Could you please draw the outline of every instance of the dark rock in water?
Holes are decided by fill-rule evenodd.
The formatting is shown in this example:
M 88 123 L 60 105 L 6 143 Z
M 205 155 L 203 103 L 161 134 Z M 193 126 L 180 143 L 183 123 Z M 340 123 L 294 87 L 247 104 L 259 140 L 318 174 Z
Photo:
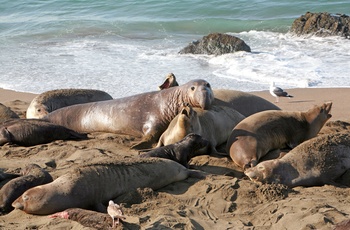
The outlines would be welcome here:
M 346 15 L 342 14 L 342 15 L 338 14 L 322 13 L 312 13 L 308 12 L 305 14 L 298 18 L 294 21 L 290 30 L 291 33 L 294 33 L 299 36 L 304 35 L 314 35 L 323 37 L 330 36 L 341 36 L 350 39 L 350 17 Z
M 194 41 L 184 48 L 178 53 L 183 54 L 205 54 L 212 55 L 210 54 L 219 55 L 229 53 L 233 53 L 237 51 L 242 51 L 251 52 L 250 47 L 241 39 L 231 35 L 218 33 L 212 33 L 206 36 L 205 36 L 200 40 Z

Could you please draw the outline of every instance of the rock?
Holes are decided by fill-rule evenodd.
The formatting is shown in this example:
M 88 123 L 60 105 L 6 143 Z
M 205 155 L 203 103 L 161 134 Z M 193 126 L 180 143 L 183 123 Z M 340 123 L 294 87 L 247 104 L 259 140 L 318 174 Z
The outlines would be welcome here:
M 304 35 L 314 35 L 322 37 L 331 36 L 341 36 L 350 39 L 350 17 L 346 15 L 342 14 L 318 13 L 313 13 L 307 12 L 306 14 L 301 16 L 294 21 L 290 30 L 290 32 L 295 34 L 299 36 Z
M 205 54 L 212 55 L 210 54 L 219 55 L 229 53 L 233 53 L 237 51 L 242 51 L 251 52 L 250 47 L 241 39 L 231 35 L 219 33 L 212 33 L 206 36 L 205 36 L 200 40 L 194 41 L 180 51 L 179 50 L 179 54 Z

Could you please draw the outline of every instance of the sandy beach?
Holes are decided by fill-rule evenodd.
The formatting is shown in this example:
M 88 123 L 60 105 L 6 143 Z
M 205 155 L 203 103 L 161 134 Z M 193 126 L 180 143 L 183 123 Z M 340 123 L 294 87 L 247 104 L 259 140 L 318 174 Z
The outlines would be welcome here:
M 204 155 L 193 158 L 190 163 L 191 168 L 201 170 L 209 174 L 205 179 L 191 178 L 171 184 L 156 191 L 146 188 L 128 193 L 113 200 L 122 206 L 127 219 L 117 229 L 264 229 L 333 229 L 335 225 L 350 218 L 350 187 L 349 175 L 341 180 L 344 186 L 327 185 L 312 187 L 296 187 L 292 189 L 281 185 L 256 184 L 248 180 L 237 166 L 229 158 Z M 28 147 L 24 147 L 13 145 L 5 145 L 0 147 L 0 170 L 15 173 L 28 164 L 35 163 L 39 165 L 56 178 L 74 168 L 89 162 L 112 158 L 121 159 L 137 157 L 138 152 L 129 148 L 135 140 L 135 137 L 106 133 L 94 133 L 89 135 L 89 140 L 73 141 L 55 141 L 50 143 Z M 295 111 L 305 111 L 312 107 L 329 101 L 333 102 L 331 123 L 338 120 L 350 122 L 350 88 L 301 88 L 287 90 L 293 98 L 281 98 L 277 104 L 282 110 Z M 108 218 L 107 225 L 84 226 L 75 221 L 45 216 L 29 215 L 17 209 L 7 214 L 0 216 L 0 229 L 104 229 L 113 222 Z M 35 94 L 0 89 L 0 102 L 10 108 L 22 118 L 26 117 L 25 112 Z M 320 133 L 325 133 L 345 131 L 349 132 L 350 127 L 346 126 L 336 127 L 327 124 Z M 266 91 L 252 93 L 272 102 L 276 100 Z M 5 185 L 3 180 L 0 185 Z

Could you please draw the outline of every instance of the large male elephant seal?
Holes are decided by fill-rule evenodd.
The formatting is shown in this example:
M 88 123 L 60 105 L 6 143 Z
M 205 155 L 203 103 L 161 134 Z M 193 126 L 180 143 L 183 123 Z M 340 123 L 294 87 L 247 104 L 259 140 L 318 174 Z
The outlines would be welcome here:
M 4 185 L 0 190 L 0 209 L 4 213 L 11 211 L 13 209 L 11 205 L 13 201 L 17 199 L 20 196 L 27 190 L 33 187 L 51 182 L 53 181 L 51 175 L 39 166 L 35 164 L 31 164 L 24 168 L 21 172 L 22 176 L 13 179 Z
M 1 103 L 0 104 L 0 124 L 8 120 L 13 119 L 18 119 L 19 117 L 16 113 L 6 106 Z
M 102 204 L 106 204 L 109 200 L 114 199 L 120 195 L 141 188 L 148 187 L 155 190 L 163 187 L 169 184 L 186 179 L 193 172 L 181 165 L 171 160 L 156 158 L 142 158 L 137 159 L 127 159 L 123 161 L 113 162 L 108 162 L 82 166 L 71 171 L 59 177 L 50 183 L 32 188 L 28 190 L 20 197 L 11 204 L 14 208 L 22 210 L 27 213 L 32 214 L 44 215 L 51 214 L 70 208 L 92 208 Z
M 274 111 L 265 111 L 254 114 L 244 119 L 233 129 L 226 146 L 226 151 L 230 153 L 231 158 L 236 164 L 244 169 L 246 168 L 255 166 L 261 157 L 265 156 L 269 151 L 279 149 L 288 148 L 293 148 L 304 141 L 316 136 L 327 120 L 331 118 L 330 111 L 333 103 L 326 103 L 324 104 L 310 109 L 306 112 Z
M 23 146 L 32 146 L 34 145 L 48 143 L 55 140 L 78 139 L 86 139 L 88 135 L 78 133 L 65 127 L 42 120 L 38 119 L 17 119 L 13 120 L 9 120 L 0 125 L 0 146 L 8 143 L 17 144 Z
M 141 142 L 133 147 L 137 149 L 145 149 L 149 148 L 155 143 L 171 121 L 178 113 L 184 103 L 188 103 L 193 106 L 205 109 L 209 108 L 214 98 L 210 85 L 206 80 L 193 80 L 183 85 L 163 90 L 144 93 L 132 96 L 111 100 L 70 106 L 54 111 L 44 118 L 56 124 L 62 125 L 78 132 L 107 132 L 132 135 L 138 137 L 142 137 Z
M 164 146 L 155 148 L 139 156 L 143 158 L 150 157 L 156 157 L 168 159 L 173 160 L 181 164 L 187 168 L 189 167 L 188 164 L 189 160 L 197 155 L 198 150 L 207 147 L 210 143 L 205 139 L 203 139 L 199 134 L 190 133 L 178 142 Z
M 349 133 L 334 133 L 336 134 L 324 135 L 316 137 L 304 142 L 292 150 L 283 157 L 279 159 L 275 159 L 261 162 L 254 167 L 247 169 L 244 173 L 253 181 L 257 181 L 269 183 L 280 183 L 291 187 L 302 186 L 320 186 L 326 184 L 336 184 L 335 181 L 337 179 L 348 170 L 350 169 L 350 137 Z
M 161 136 L 156 147 L 172 144 L 184 138 L 188 133 L 195 133 L 200 135 L 210 143 L 208 154 L 212 153 L 214 154 L 218 153 L 216 147 L 226 142 L 232 130 L 239 122 L 245 118 L 242 114 L 231 108 L 224 106 L 213 106 L 208 110 L 204 110 L 200 108 L 193 108 L 189 105 L 186 105 L 182 110 L 171 122 L 166 130 Z
M 246 117 L 256 113 L 267 110 L 281 110 L 276 105 L 258 96 L 249 93 L 236 90 L 222 89 L 213 89 L 213 91 L 215 98 L 213 102 L 213 105 L 225 106 L 230 107 L 234 109 Z M 170 73 L 165 79 L 163 83 L 159 87 L 161 90 L 177 86 L 179 85 L 174 74 Z
M 109 100 L 114 99 L 109 94 L 105 92 L 100 90 L 88 89 L 58 89 L 54 90 L 47 91 L 35 97 L 30 104 L 27 110 L 26 114 L 26 118 L 35 118 L 39 119 L 44 117 L 49 113 L 60 108 L 76 104 L 80 104 L 84 103 L 100 101 Z

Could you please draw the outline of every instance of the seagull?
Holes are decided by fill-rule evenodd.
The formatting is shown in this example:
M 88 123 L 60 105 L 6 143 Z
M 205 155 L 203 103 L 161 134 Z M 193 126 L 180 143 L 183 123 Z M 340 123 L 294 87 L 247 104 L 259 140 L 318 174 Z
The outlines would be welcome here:
M 294 96 L 290 95 L 282 89 L 278 87 L 276 87 L 274 82 L 271 82 L 270 89 L 269 91 L 272 96 L 276 97 L 276 101 L 274 102 L 278 103 L 279 101 L 279 97 L 288 97 L 290 98 Z
M 113 228 L 117 225 L 115 224 L 119 224 L 119 219 L 126 219 L 125 216 L 124 216 L 120 206 L 117 204 L 115 204 L 111 199 L 107 208 L 107 211 L 109 215 L 110 215 L 113 221 L 113 225 L 112 228 Z M 117 219 L 117 220 L 115 223 L 115 219 Z

